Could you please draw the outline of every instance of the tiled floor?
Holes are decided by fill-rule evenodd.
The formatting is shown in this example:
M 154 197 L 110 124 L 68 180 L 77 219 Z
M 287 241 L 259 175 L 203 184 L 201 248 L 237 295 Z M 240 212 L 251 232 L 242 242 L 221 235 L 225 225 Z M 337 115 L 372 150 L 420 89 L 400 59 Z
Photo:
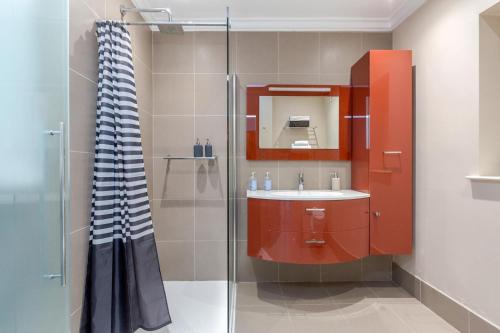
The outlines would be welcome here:
M 346 283 L 324 284 L 276 283 L 239 283 L 237 288 L 236 333 L 377 333 L 439 333 L 458 332 L 445 321 L 399 287 L 392 283 Z
M 157 333 L 227 333 L 227 281 L 168 281 L 164 282 L 171 316 L 173 323 L 159 330 L 153 331 Z M 143 330 L 138 330 L 137 333 L 147 333 Z

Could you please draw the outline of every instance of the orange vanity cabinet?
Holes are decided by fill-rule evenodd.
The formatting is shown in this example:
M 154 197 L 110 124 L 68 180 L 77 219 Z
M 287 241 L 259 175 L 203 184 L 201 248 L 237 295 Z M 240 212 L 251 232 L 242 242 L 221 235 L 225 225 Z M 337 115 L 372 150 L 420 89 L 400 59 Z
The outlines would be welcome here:
M 370 254 L 410 254 L 412 250 L 413 208 L 413 124 L 412 101 L 412 53 L 407 50 L 378 50 L 368 52 L 351 69 L 352 97 L 352 189 L 370 193 Z
M 336 263 L 350 261 L 367 256 L 369 252 L 369 199 L 311 201 L 307 200 L 272 200 L 252 198 L 248 198 L 248 255 L 264 260 L 288 263 L 307 264 Z

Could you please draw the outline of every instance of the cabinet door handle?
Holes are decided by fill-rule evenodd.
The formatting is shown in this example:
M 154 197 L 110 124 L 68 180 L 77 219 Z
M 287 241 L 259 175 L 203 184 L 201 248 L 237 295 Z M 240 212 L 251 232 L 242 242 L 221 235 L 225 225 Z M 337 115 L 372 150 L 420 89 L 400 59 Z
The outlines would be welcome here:
M 380 217 L 381 215 L 382 214 L 378 211 L 374 211 L 376 212 L 373 212 L 373 215 L 376 217 Z
M 324 208 L 306 208 L 305 211 L 308 212 L 324 212 L 327 210 Z
M 305 240 L 305 244 L 310 245 L 323 245 L 327 242 L 324 240 L 320 240 L 313 239 L 309 240 Z

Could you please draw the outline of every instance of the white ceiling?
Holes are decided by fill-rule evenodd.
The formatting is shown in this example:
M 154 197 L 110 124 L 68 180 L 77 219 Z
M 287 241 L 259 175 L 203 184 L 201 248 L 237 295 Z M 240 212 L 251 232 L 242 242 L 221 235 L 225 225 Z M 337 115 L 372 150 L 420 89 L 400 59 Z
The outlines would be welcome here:
M 229 6 L 232 30 L 283 31 L 390 31 L 426 2 L 426 0 L 132 0 L 137 7 L 169 7 L 173 12 L 174 20 L 209 21 L 224 20 L 226 13 L 226 6 Z M 144 15 L 149 19 L 166 19 L 162 14 L 155 14 L 151 16 Z

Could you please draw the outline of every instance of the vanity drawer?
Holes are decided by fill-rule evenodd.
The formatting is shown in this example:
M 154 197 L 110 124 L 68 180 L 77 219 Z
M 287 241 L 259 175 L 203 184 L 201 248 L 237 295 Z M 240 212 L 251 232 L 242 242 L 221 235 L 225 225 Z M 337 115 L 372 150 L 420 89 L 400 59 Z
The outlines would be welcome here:
M 332 232 L 362 228 L 369 226 L 369 198 L 364 199 L 329 201 L 309 201 L 277 200 L 248 199 L 248 228 L 256 228 L 268 231 L 299 232 Z
M 330 233 L 324 233 L 280 232 L 274 231 L 261 234 L 259 245 L 249 243 L 248 255 L 264 260 L 288 263 L 305 264 L 326 264 L 344 262 L 355 260 L 368 255 L 369 233 L 369 228 L 356 229 Z

